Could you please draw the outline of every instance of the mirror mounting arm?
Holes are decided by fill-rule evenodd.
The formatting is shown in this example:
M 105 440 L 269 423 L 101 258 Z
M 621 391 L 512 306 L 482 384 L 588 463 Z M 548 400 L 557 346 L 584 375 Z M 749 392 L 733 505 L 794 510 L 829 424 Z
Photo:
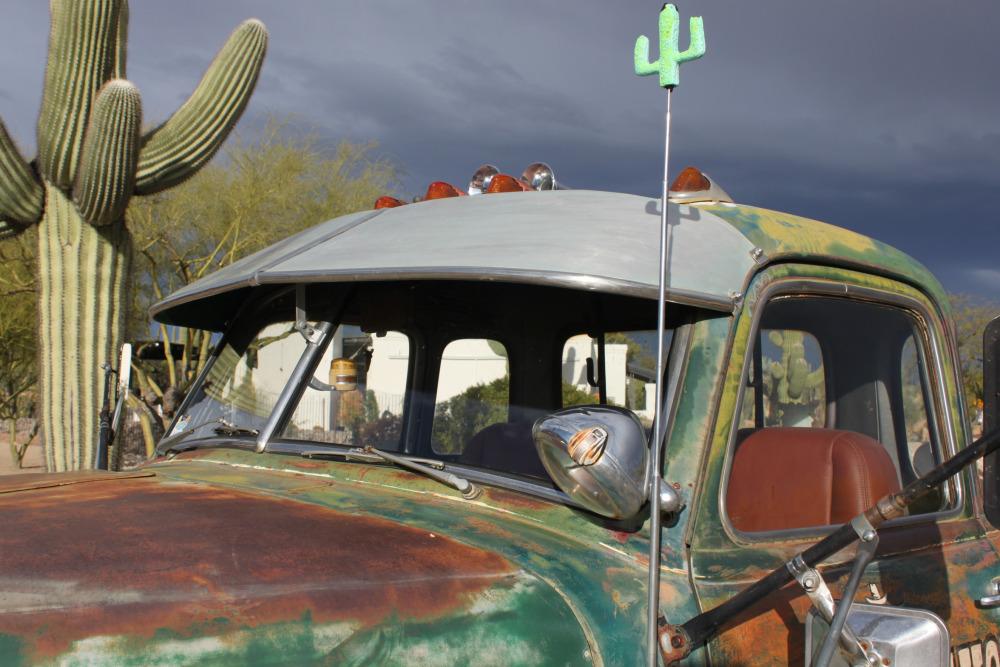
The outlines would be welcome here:
M 851 525 L 859 537 L 857 550 L 848 581 L 842 593 L 840 602 L 830 623 L 830 628 L 823 642 L 815 663 L 817 667 L 828 667 L 832 658 L 837 637 L 842 637 L 853 600 L 866 567 L 873 559 L 879 543 L 878 533 L 863 513 L 851 520 Z M 881 657 L 873 652 L 864 652 L 867 662 L 871 664 L 881 664 Z

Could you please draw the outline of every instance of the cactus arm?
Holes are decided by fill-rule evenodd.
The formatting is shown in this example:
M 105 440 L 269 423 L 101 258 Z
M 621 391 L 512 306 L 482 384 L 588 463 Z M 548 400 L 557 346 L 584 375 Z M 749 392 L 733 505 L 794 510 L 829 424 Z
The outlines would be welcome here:
M 9 135 L 2 121 L 0 121 L 0 220 L 5 221 L 0 223 L 0 236 L 7 230 L 12 235 L 27 226 L 40 220 L 43 211 L 44 197 L 44 190 L 33 170 L 20 154 Z
M 126 73 L 127 55 L 127 34 L 129 15 L 129 8 L 127 0 L 120 0 L 117 25 L 114 37 L 114 59 L 111 74 L 111 78 L 116 79 L 125 79 L 127 75 Z
M 129 81 L 114 79 L 107 83 L 96 98 L 86 133 L 76 182 L 73 193 L 75 202 L 83 219 L 94 225 L 104 225 L 121 220 L 133 191 L 137 160 L 141 111 L 140 97 L 137 89 Z
M 121 5 L 120 0 L 51 0 L 52 19 L 44 90 L 38 124 L 38 169 L 48 181 L 64 190 L 72 187 L 85 129 L 93 101 L 102 85 L 111 77 L 119 52 L 116 42 Z
M 702 17 L 691 17 L 689 21 L 690 42 L 687 50 L 677 54 L 677 62 L 682 63 L 697 59 L 703 56 L 706 50 L 706 47 Z
M 644 76 L 657 73 L 658 69 L 658 62 L 649 62 L 649 40 L 644 34 L 637 38 L 634 50 L 634 70 L 637 75 Z
M 167 121 L 144 138 L 139 157 L 136 193 L 142 195 L 155 193 L 180 183 L 195 173 L 214 155 L 244 110 L 261 69 L 267 45 L 267 31 L 259 20 L 251 19 L 241 24 L 234 32 L 217 56 L 192 95 Z

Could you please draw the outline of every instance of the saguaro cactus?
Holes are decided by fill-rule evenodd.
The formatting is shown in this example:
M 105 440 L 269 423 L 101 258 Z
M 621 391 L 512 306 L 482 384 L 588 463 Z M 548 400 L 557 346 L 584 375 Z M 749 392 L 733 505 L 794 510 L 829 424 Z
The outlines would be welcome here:
M 131 260 L 131 243 L 124 217 L 131 196 L 159 192 L 190 177 L 213 156 L 244 110 L 257 80 L 266 49 L 267 34 L 262 22 L 248 19 L 233 32 L 191 96 L 165 123 L 141 137 L 141 105 L 138 90 L 125 79 L 127 0 L 51 0 L 51 27 L 44 89 L 37 134 L 38 158 L 30 164 L 19 154 L 0 120 L 0 239 L 12 236 L 38 224 L 40 408 L 46 464 L 53 471 L 87 468 L 94 464 L 101 386 L 101 364 L 116 359 L 123 333 L 126 282 Z
M 812 370 L 805 354 L 804 335 L 801 331 L 786 330 L 782 331 L 773 330 L 768 333 L 769 341 L 781 350 L 781 359 L 769 361 L 765 367 L 764 386 L 770 409 L 770 420 L 788 426 L 812 413 L 822 398 L 822 393 L 824 378 L 822 366 Z M 800 409 L 793 408 L 798 405 Z
M 678 51 L 679 35 L 679 14 L 674 4 L 666 4 L 660 12 L 658 21 L 660 58 L 653 62 L 649 62 L 649 39 L 644 35 L 637 38 L 634 50 L 634 66 L 636 74 L 643 76 L 658 73 L 660 87 L 675 87 L 679 81 L 679 67 L 682 63 L 697 59 L 704 55 L 706 47 L 702 17 L 691 17 L 689 21 L 690 39 L 689 48 L 683 52 Z

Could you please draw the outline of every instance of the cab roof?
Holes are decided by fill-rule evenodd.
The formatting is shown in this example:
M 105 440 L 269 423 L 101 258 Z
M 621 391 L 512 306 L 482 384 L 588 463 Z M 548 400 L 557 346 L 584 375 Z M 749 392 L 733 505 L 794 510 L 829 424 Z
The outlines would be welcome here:
M 159 322 L 221 331 L 253 288 L 260 285 L 377 280 L 464 280 L 537 284 L 656 298 L 657 288 L 660 200 L 627 194 L 580 190 L 561 190 L 447 198 L 342 216 L 296 234 L 178 290 L 153 306 L 150 312 Z M 944 293 L 929 272 L 912 258 L 885 244 L 841 228 L 787 214 L 728 203 L 670 205 L 671 236 L 667 299 L 729 313 L 757 267 L 769 262 L 792 259 L 861 268 L 908 282 L 937 296 Z

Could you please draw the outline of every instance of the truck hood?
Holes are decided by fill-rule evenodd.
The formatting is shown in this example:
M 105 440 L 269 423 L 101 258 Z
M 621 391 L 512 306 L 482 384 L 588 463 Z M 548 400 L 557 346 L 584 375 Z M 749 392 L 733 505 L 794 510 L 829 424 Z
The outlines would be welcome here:
M 360 512 L 346 512 L 278 496 L 183 481 L 142 471 L 122 474 L 27 475 L 0 479 L 0 662 L 4 664 L 182 664 L 196 662 L 374 664 L 510 664 L 591 662 L 588 640 L 563 597 L 546 582 L 495 553 L 434 532 Z

